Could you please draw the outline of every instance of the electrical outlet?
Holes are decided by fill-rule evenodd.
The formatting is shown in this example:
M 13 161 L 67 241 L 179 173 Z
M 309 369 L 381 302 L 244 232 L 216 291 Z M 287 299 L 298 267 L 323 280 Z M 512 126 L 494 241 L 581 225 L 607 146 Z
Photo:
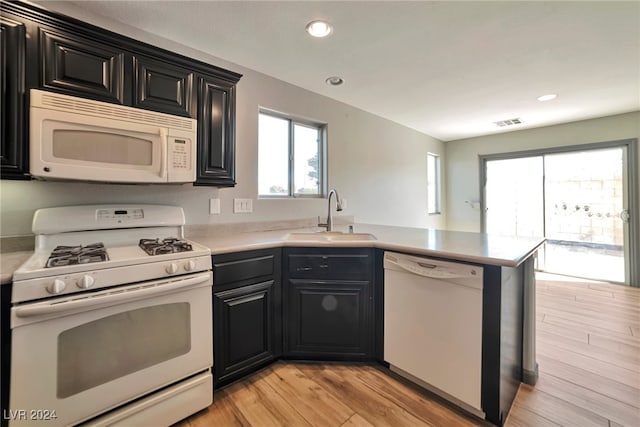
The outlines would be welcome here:
M 252 211 L 252 199 L 234 199 L 234 213 L 251 213 Z
M 346 210 L 348 205 L 347 203 L 347 199 L 345 198 L 341 198 L 341 203 L 343 211 L 344 210 Z
M 209 211 L 210 215 L 219 214 L 220 214 L 220 199 L 215 198 L 211 198 L 213 199 L 210 199 L 210 207 Z

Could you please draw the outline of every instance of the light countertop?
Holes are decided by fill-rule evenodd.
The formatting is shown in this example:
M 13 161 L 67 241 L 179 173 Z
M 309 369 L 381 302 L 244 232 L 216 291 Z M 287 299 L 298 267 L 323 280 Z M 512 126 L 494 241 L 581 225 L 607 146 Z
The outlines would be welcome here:
M 14 252 L 0 253 L 0 284 L 6 284 L 11 283 L 13 274 L 13 272 L 33 254 L 32 250 L 27 251 L 18 251 Z
M 369 233 L 375 236 L 377 240 L 352 241 L 346 240 L 322 241 L 301 238 L 293 240 L 286 238 L 291 233 L 312 233 L 321 229 L 316 228 L 296 229 L 225 234 L 208 234 L 205 229 L 199 233 L 194 231 L 186 237 L 209 247 L 213 254 L 236 252 L 274 247 L 374 247 L 382 249 L 484 264 L 512 267 L 517 266 L 531 256 L 544 241 L 545 238 L 497 236 L 479 233 L 365 224 L 354 224 L 354 233 Z M 338 226 L 335 230 L 347 232 L 348 226 Z
M 276 247 L 372 247 L 388 250 L 476 263 L 511 267 L 515 267 L 531 256 L 545 240 L 541 238 L 496 236 L 479 233 L 365 224 L 354 224 L 354 233 L 368 233 L 375 236 L 377 240 L 335 240 L 319 241 L 312 238 L 306 240 L 303 236 L 294 240 L 288 238 L 289 233 L 313 233 L 321 230 L 319 228 L 285 229 L 271 231 L 241 232 L 229 234 L 220 234 L 216 232 L 210 232 L 206 226 L 199 226 L 191 231 L 186 237 L 210 248 L 213 254 L 218 254 Z M 0 254 L 0 284 L 11 283 L 13 272 L 32 255 L 33 251 L 17 251 Z M 337 231 L 348 232 L 348 226 L 336 226 Z

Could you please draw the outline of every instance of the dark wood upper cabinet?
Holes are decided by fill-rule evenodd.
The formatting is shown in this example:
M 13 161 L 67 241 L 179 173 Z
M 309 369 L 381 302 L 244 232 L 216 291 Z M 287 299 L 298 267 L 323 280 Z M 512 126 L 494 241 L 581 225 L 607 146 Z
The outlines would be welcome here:
M 122 104 L 126 104 L 124 85 L 124 63 L 125 55 L 122 49 L 117 48 L 80 37 L 74 34 L 55 31 L 40 27 L 39 36 L 41 53 L 40 57 L 42 70 L 40 87 L 44 89 L 52 89 L 76 96 L 83 96 L 98 100 Z
M 134 95 L 133 106 L 182 116 L 196 118 L 196 113 L 194 91 L 194 73 L 188 69 L 141 56 L 133 56 L 135 97 Z
M 200 76 L 198 86 L 198 165 L 196 185 L 235 186 L 235 83 L 209 76 Z
M 37 88 L 79 97 L 129 106 L 170 114 L 198 119 L 198 165 L 196 185 L 235 186 L 235 88 L 242 75 L 144 43 L 72 18 L 48 11 L 35 4 L 0 0 L 2 31 L 2 142 L 2 178 L 28 178 L 28 113 L 29 89 Z
M 2 86 L 0 112 L 0 150 L 1 178 L 27 179 L 28 163 L 27 147 L 24 142 L 26 138 L 25 64 L 26 56 L 26 28 L 24 23 L 14 19 L 9 15 L 3 13 L 0 17 L 0 78 Z

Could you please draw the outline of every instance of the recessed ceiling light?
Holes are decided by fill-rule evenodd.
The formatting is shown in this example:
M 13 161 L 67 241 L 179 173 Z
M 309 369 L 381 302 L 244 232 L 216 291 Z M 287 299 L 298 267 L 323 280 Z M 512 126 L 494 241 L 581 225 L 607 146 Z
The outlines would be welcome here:
M 331 86 L 338 86 L 343 84 L 344 82 L 345 81 L 341 78 L 337 76 L 333 76 L 329 77 L 325 80 L 326 84 L 330 85 Z
M 547 94 L 537 98 L 537 100 L 542 102 L 552 100 L 556 98 L 557 96 L 557 94 Z
M 332 30 L 332 26 L 328 22 L 320 20 L 315 20 L 317 21 L 312 21 L 307 24 L 306 29 L 307 33 L 314 37 L 319 37 L 317 38 L 325 37 L 331 34 Z

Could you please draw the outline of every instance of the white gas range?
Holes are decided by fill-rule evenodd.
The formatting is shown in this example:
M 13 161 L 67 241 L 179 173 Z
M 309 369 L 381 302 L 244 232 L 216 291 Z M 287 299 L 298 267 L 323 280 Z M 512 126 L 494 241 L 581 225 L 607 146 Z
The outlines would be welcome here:
M 210 250 L 204 246 L 183 239 L 184 214 L 181 208 L 155 205 L 97 205 L 41 209 L 34 214 L 33 229 L 36 239 L 35 253 L 14 274 L 11 315 L 12 341 L 12 360 L 10 394 L 10 425 L 31 425 L 39 417 L 48 421 L 47 425 L 73 425 L 83 422 L 93 425 L 169 425 L 209 405 L 212 401 L 212 332 L 211 293 L 212 279 Z

